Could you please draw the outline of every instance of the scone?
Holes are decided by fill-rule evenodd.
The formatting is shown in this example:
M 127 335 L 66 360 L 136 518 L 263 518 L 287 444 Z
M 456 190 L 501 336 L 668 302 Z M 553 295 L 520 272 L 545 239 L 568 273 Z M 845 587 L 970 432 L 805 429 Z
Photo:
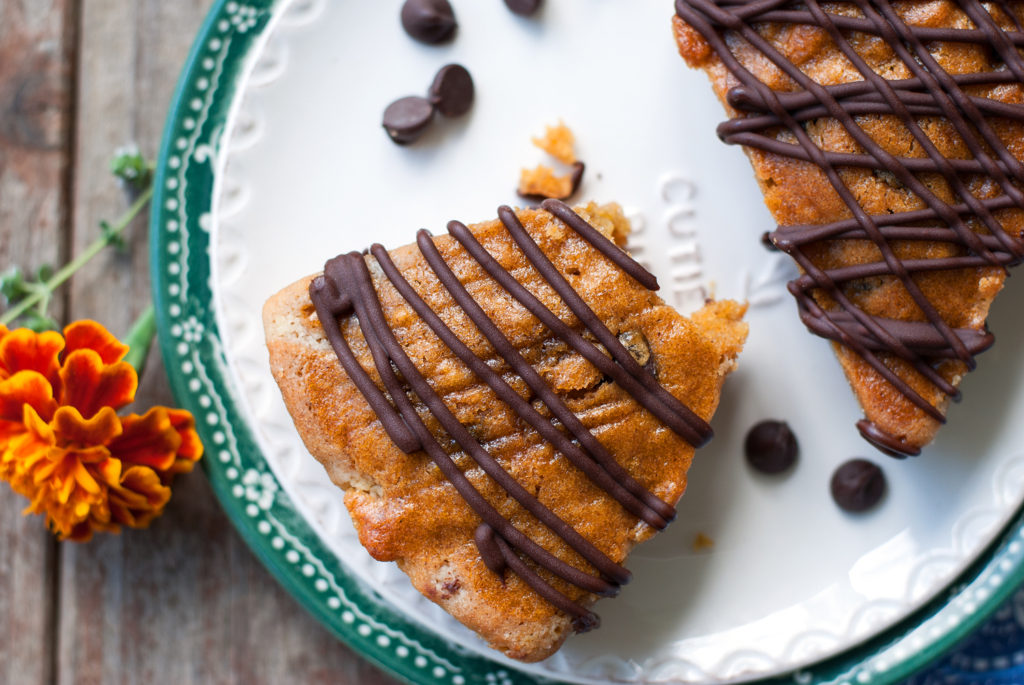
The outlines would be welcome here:
M 509 657 L 533 662 L 551 655 L 571 633 L 596 627 L 598 620 L 588 607 L 599 597 L 614 595 L 631 574 L 621 565 L 632 547 L 672 521 L 695 447 L 712 437 L 708 423 L 747 333 L 741 304 L 712 302 L 687 320 L 656 296 L 657 281 L 621 249 L 630 228 L 618 205 L 573 208 L 550 200 L 539 210 L 499 209 L 500 219 L 468 227 L 453 221 L 446 236 L 419 232 L 417 243 L 388 252 L 380 245 L 329 260 L 322 275 L 304 278 L 273 296 L 264 307 L 264 322 L 272 370 L 303 441 L 341 489 L 363 545 L 375 559 L 397 562 L 416 588 Z
M 1024 62 L 1016 46 L 1024 45 L 1024 3 L 923 1 L 909 2 L 748 3 L 676 0 L 675 34 L 680 52 L 690 66 L 704 69 L 732 119 L 718 128 L 724 142 L 744 145 L 768 207 L 779 225 L 770 240 L 794 258 L 804 274 L 789 284 L 803 321 L 812 332 L 830 340 L 866 416 L 857 424 L 864 437 L 893 456 L 915 455 L 933 439 L 964 375 L 975 366 L 974 356 L 993 344 L 985 324 L 991 302 L 1003 286 L 1007 268 L 1024 257 L 1024 193 L 1020 192 L 1024 176 Z

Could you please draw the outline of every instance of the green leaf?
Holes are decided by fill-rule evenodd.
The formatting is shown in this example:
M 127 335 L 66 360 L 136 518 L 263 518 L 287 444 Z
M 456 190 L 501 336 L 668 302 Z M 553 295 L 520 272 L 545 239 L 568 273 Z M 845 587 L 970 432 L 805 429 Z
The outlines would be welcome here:
M 6 300 L 8 305 L 12 305 L 26 296 L 30 291 L 21 271 L 17 266 L 11 266 L 0 274 L 0 293 Z
M 115 155 L 110 164 L 111 172 L 131 190 L 135 192 L 141 192 L 151 185 L 153 174 L 153 167 L 142 154 L 137 145 L 131 144 L 115 151 Z

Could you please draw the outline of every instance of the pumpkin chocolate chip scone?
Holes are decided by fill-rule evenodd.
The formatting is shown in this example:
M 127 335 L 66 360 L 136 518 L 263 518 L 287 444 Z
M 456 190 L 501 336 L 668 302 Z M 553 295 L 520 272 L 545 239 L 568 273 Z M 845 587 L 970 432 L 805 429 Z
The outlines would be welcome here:
M 549 200 L 538 210 L 499 209 L 499 219 L 469 227 L 453 221 L 443 237 L 420 231 L 415 244 L 388 252 L 380 245 L 329 260 L 322 274 L 302 279 L 273 296 L 264 307 L 264 323 L 272 370 L 304 443 L 341 489 L 363 546 L 378 560 L 396 561 L 418 590 L 511 658 L 534 662 L 553 654 L 570 634 L 598 626 L 590 607 L 598 597 L 614 596 L 631 575 L 622 565 L 632 547 L 672 521 L 694 451 L 711 437 L 709 421 L 747 334 L 743 304 L 712 301 L 687 320 L 656 296 L 657 280 L 623 251 L 629 225 L 617 205 L 571 207 Z
M 704 70 L 731 117 L 717 132 L 726 143 L 744 145 L 768 207 L 778 224 L 770 240 L 796 260 L 803 274 L 789 284 L 803 321 L 812 332 L 829 340 L 866 415 L 857 425 L 864 437 L 892 456 L 915 455 L 932 440 L 975 357 L 994 342 L 984 323 L 992 300 L 1003 286 L 1007 268 L 1024 258 L 1024 164 L 1024 57 L 1024 2 L 858 0 L 854 2 L 677 0 L 674 29 L 680 53 L 691 66 Z

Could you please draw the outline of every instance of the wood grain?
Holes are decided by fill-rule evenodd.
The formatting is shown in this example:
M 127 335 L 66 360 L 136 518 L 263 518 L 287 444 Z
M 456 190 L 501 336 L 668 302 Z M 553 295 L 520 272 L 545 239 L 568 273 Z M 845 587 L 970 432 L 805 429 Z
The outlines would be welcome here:
M 46 262 L 58 263 L 66 253 L 68 163 L 72 92 L 72 72 L 75 23 L 67 0 L 23 0 L 19 2 L 0 2 L 0 253 L 4 268 L 15 264 L 29 271 Z M 28 503 L 4 485 L 0 486 L 0 626 L 0 683 L 41 683 L 50 682 L 53 670 L 52 647 L 54 634 L 52 593 L 56 545 L 38 517 L 23 518 L 21 512 Z M 53 309 L 60 316 L 62 302 Z
M 339 643 L 287 595 L 251 554 L 223 514 L 200 470 L 177 481 L 174 497 L 164 516 L 149 530 L 99 538 L 86 545 L 61 546 L 56 662 L 58 683 L 394 683 Z M 147 155 L 155 156 L 171 94 L 188 49 L 213 0 L 91 0 L 81 6 L 72 238 L 76 251 L 98 236 L 98 220 L 115 216 L 125 205 L 125 198 L 106 170 L 114 148 L 135 141 Z M 127 251 L 103 256 L 74 278 L 69 307 L 72 316 L 97 318 L 121 335 L 149 301 L 148 251 L 145 219 L 132 227 Z M 141 405 L 174 403 L 155 348 L 137 396 Z

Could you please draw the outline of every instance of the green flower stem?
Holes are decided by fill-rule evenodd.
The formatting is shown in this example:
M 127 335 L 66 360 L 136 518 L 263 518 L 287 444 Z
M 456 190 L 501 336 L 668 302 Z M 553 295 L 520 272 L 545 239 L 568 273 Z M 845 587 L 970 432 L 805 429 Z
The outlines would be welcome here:
M 121 235 L 134 219 L 145 207 L 153 196 L 153 186 L 145 189 L 131 206 L 117 221 L 112 227 L 109 234 L 93 242 L 77 257 L 62 268 L 43 284 L 43 288 L 23 299 L 14 307 L 6 311 L 0 318 L 0 323 L 5 325 L 13 321 L 46 298 L 50 297 L 55 290 L 66 281 L 78 270 L 98 254 L 112 241 L 113 237 Z
M 123 361 L 129 363 L 141 377 L 153 340 L 154 340 L 157 332 L 157 323 L 154 306 L 150 303 L 135 322 L 127 336 L 123 341 L 130 349 Z

